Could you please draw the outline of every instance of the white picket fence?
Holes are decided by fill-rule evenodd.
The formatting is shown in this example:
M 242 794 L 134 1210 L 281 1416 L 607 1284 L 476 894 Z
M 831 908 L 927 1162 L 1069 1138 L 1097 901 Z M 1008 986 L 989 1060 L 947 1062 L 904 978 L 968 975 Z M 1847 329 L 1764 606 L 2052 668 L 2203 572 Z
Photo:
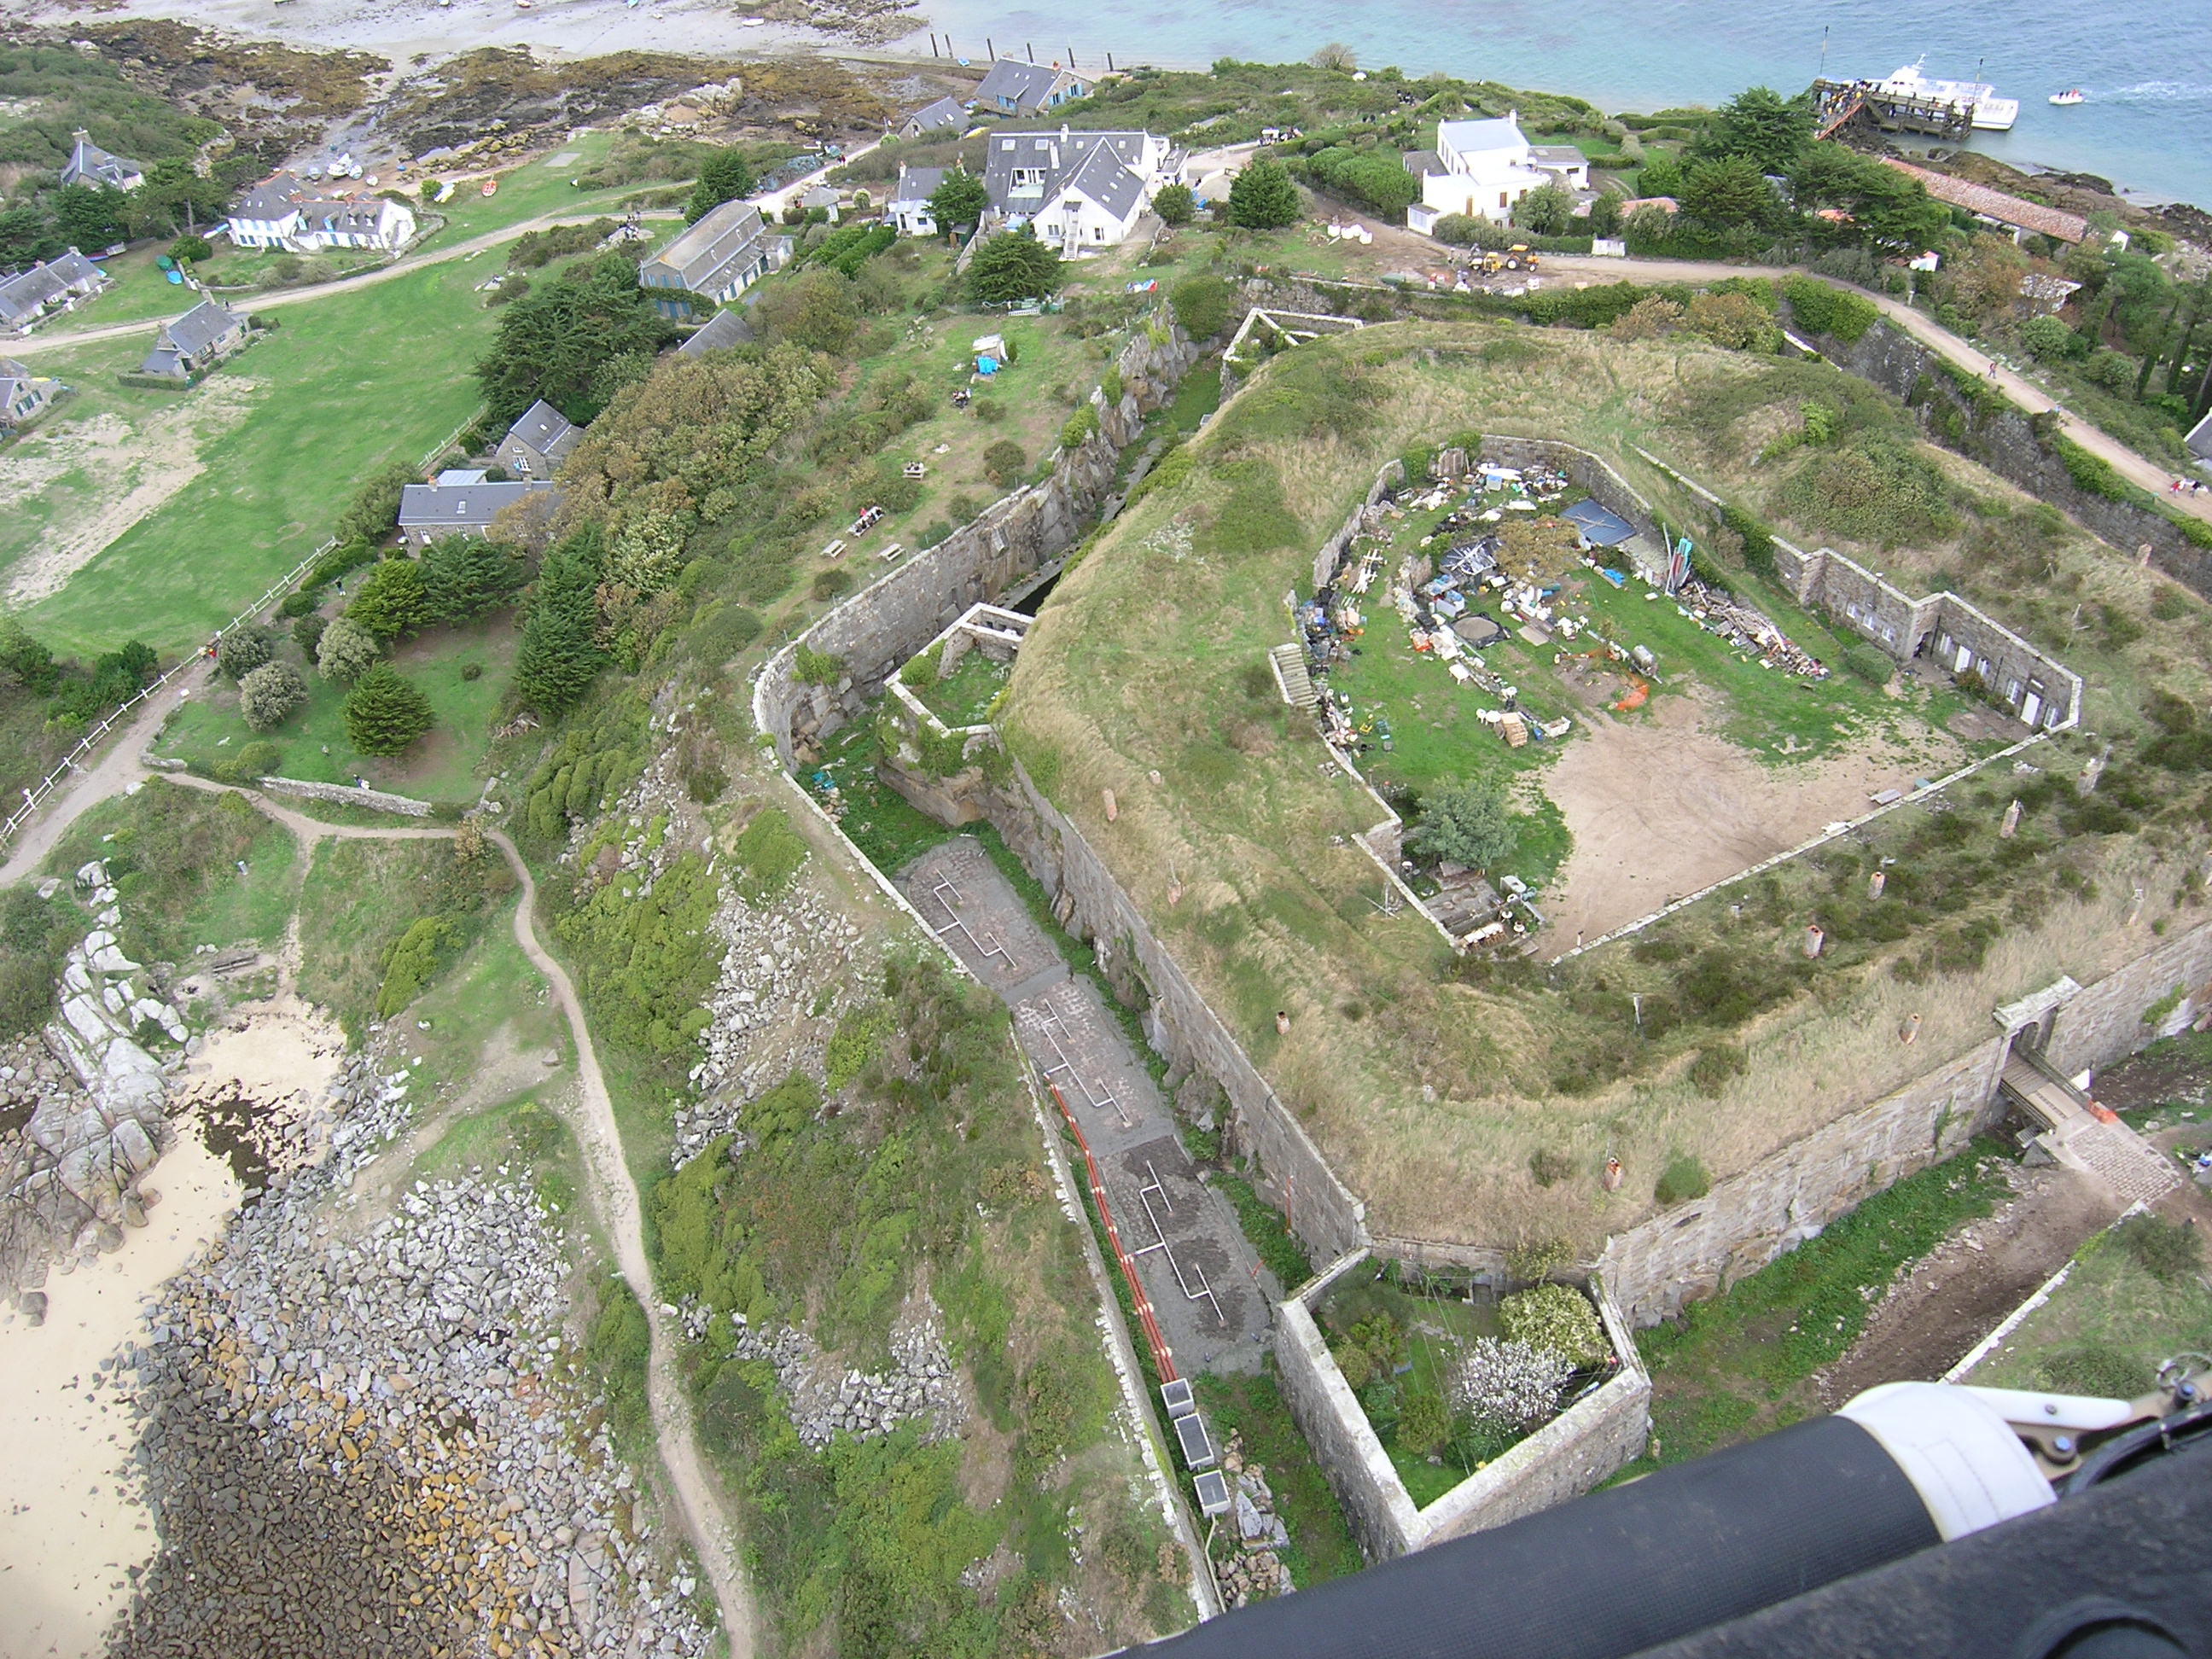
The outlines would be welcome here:
M 161 692 L 198 659 L 190 655 L 118 706 L 95 725 L 35 787 L 23 789 L 24 805 L 0 826 L 0 845 L 7 842 L 104 738 L 143 702 Z M 218 639 L 258 616 L 292 586 L 319 558 L 336 546 L 335 538 L 327 539 L 250 606 L 242 611 L 216 631 Z

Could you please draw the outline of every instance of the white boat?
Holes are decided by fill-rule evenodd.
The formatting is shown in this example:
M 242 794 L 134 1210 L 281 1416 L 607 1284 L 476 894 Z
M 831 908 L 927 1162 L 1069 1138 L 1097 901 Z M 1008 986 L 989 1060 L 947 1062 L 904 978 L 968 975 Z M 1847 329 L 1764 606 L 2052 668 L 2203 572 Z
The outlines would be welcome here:
M 2052 106 L 2069 106 L 2081 105 L 2086 101 L 2086 94 L 2078 88 L 2065 90 L 2051 95 L 2048 100 Z
M 2016 122 L 2020 108 L 2019 100 L 1998 98 L 1990 84 L 1929 78 L 1923 72 L 1924 58 L 1900 68 L 1875 87 L 1876 92 L 1970 107 L 1972 126 L 1978 131 L 2008 131 Z

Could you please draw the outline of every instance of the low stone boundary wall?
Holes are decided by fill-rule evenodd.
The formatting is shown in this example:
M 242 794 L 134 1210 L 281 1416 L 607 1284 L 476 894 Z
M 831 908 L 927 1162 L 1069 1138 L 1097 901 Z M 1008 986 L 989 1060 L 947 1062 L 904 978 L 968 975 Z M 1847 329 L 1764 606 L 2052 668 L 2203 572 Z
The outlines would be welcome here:
M 428 817 L 433 810 L 431 803 L 380 791 L 316 781 L 269 776 L 257 780 L 258 786 L 273 793 L 309 799 L 362 805 L 380 811 L 416 817 Z
M 1648 1434 L 1650 1387 L 1629 1328 L 1601 1280 L 1589 1285 L 1621 1367 L 1613 1376 L 1498 1459 L 1463 1480 L 1425 1509 L 1416 1509 L 1360 1404 L 1328 1350 L 1311 1309 L 1334 1280 L 1370 1258 L 1361 1251 L 1341 1260 L 1279 1309 L 1274 1346 L 1279 1387 L 1344 1509 L 1350 1527 L 1370 1560 L 1382 1560 L 1534 1514 L 1587 1492 L 1641 1453 Z

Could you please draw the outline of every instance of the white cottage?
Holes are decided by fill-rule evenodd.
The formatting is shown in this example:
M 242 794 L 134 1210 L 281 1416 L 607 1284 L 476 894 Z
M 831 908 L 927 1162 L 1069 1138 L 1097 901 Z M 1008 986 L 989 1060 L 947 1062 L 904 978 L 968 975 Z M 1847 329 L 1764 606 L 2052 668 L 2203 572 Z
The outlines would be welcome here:
M 1407 154 L 1406 167 L 1422 179 L 1422 198 L 1408 208 L 1407 224 L 1417 232 L 1429 234 L 1438 219 L 1451 214 L 1507 222 L 1516 204 L 1530 191 L 1550 183 L 1579 192 L 1589 189 L 1589 163 L 1580 151 L 1567 146 L 1534 146 L 1521 131 L 1516 111 L 1501 118 L 1441 123 L 1436 149 Z

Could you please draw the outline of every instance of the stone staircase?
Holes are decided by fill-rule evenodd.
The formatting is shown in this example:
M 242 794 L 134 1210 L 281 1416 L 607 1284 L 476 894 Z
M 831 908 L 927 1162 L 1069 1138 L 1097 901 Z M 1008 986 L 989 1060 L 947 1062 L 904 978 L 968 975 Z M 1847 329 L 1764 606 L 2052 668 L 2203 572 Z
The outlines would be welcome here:
M 2001 1091 L 2045 1128 L 2038 1139 L 2059 1162 L 2095 1176 L 2130 1202 L 2152 1203 L 2180 1183 L 2179 1170 L 2132 1129 L 2099 1107 L 2070 1081 L 2030 1054 L 2016 1053 L 2008 1058 L 2001 1079 Z
M 1301 649 L 1297 644 L 1284 644 L 1272 648 L 1268 653 L 1278 686 L 1285 702 L 1299 709 L 1310 711 L 1316 707 L 1317 696 Z

